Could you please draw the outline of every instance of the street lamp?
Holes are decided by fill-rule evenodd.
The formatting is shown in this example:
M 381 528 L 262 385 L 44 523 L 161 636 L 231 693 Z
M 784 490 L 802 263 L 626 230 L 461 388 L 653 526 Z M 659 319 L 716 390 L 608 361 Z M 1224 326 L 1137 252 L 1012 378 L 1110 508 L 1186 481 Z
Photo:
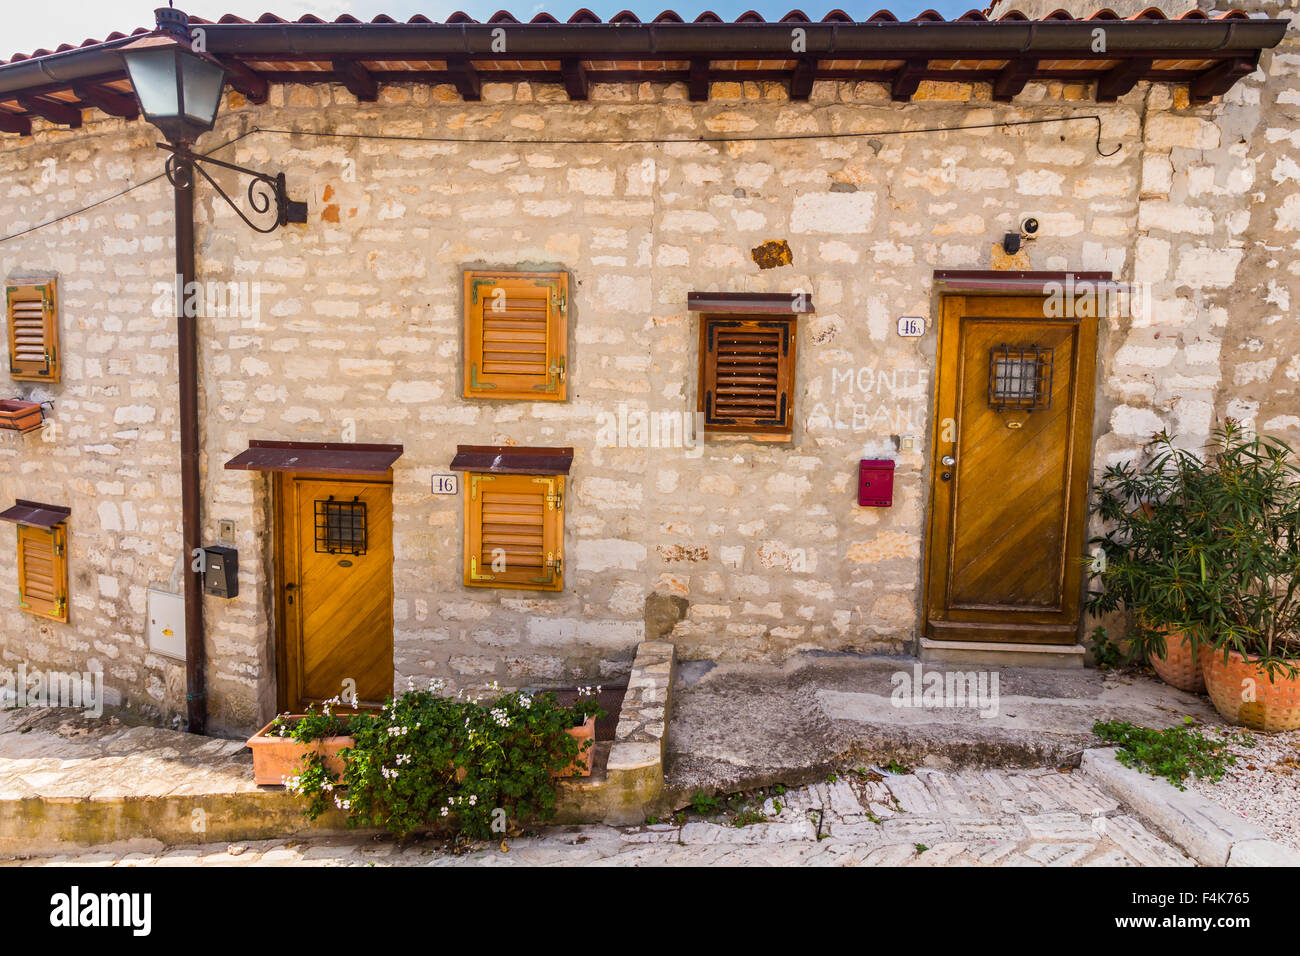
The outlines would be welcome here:
M 164 170 L 174 190 L 176 269 L 174 292 L 177 327 L 181 457 L 182 541 L 189 572 L 184 575 L 187 719 L 189 732 L 202 733 L 206 730 L 205 654 L 202 595 L 203 574 L 198 403 L 197 318 L 185 305 L 195 287 L 194 174 L 198 172 L 250 228 L 266 234 L 291 222 L 306 223 L 307 204 L 288 200 L 284 173 L 269 175 L 196 153 L 190 148 L 196 139 L 214 126 L 224 84 L 225 69 L 218 60 L 192 47 L 188 16 L 180 10 L 157 8 L 155 31 L 123 47 L 121 53 L 143 117 L 161 131 L 167 142 L 156 144 L 169 153 Z M 259 223 L 246 214 L 205 169 L 208 164 L 251 177 L 246 197 L 255 217 L 273 213 L 268 222 Z
M 172 36 L 153 36 L 126 47 L 123 57 L 144 118 L 158 128 L 170 142 L 191 143 L 214 125 L 224 81 L 225 69 L 218 61 L 194 51 Z M 160 19 L 163 12 L 173 16 L 177 11 L 168 9 L 158 11 Z

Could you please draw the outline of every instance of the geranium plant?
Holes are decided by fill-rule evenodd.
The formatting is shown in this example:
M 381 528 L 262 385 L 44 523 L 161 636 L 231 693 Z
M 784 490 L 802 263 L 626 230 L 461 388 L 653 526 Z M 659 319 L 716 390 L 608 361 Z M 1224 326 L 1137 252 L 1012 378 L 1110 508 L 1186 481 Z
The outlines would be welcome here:
M 1231 420 L 1213 436 L 1204 458 L 1174 445 L 1167 433 L 1155 436 L 1148 461 L 1140 466 L 1124 463 L 1107 469 L 1095 493 L 1095 507 L 1108 530 L 1094 541 L 1105 554 L 1104 567 L 1092 573 L 1101 588 L 1090 593 L 1089 608 L 1096 613 L 1122 608 L 1134 613 L 1134 643 L 1140 651 L 1164 653 L 1164 636 L 1157 629 L 1164 625 L 1184 631 L 1194 645 L 1227 655 L 1234 650 L 1272 674 L 1278 670 L 1294 679 L 1300 644 L 1300 472 L 1293 450 L 1280 439 L 1247 433 L 1241 425 Z
M 555 816 L 556 778 L 567 770 L 590 741 L 578 742 L 568 730 L 601 713 L 593 693 L 581 694 L 573 706 L 560 705 L 552 693 L 506 692 L 489 701 L 443 695 L 440 681 L 424 691 L 409 690 L 396 698 L 389 698 L 379 712 L 353 715 L 346 726 L 356 745 L 342 751 L 345 772 L 337 780 L 318 757 L 310 755 L 300 776 L 288 782 L 289 788 L 307 797 L 307 817 L 315 818 L 333 804 L 346 812 L 349 826 L 382 828 L 402 838 L 421 826 L 440 822 L 471 839 L 485 839 L 525 820 L 545 820 Z

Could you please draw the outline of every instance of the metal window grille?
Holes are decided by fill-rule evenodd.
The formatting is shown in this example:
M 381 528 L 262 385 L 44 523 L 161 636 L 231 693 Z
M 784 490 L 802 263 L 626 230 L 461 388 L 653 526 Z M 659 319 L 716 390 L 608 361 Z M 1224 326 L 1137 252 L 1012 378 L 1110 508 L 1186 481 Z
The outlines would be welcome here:
M 1016 409 L 1029 411 L 1050 408 L 1053 371 L 1053 349 L 1035 346 L 1015 347 L 1003 344 L 991 350 L 989 373 L 989 405 L 995 411 Z
M 316 553 L 365 555 L 367 547 L 367 528 L 366 505 L 357 498 L 350 502 L 337 501 L 331 496 L 327 500 L 315 500 L 315 549 Z

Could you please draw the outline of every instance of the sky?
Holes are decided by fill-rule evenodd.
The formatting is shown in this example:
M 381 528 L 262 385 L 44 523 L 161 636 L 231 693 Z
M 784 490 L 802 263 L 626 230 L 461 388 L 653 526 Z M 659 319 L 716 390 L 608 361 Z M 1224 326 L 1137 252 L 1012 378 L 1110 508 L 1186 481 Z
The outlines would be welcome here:
M 565 0 L 559 3 L 533 0 L 309 0 L 181 0 L 176 5 L 192 15 L 214 20 L 229 12 L 251 20 L 268 11 L 289 20 L 310 12 L 329 21 L 345 12 L 366 21 L 381 13 L 403 21 L 418 13 L 440 22 L 458 9 L 481 21 L 504 8 L 523 22 L 544 11 L 563 21 L 584 5 L 604 19 L 628 8 L 643 20 L 650 20 L 664 9 L 673 9 L 688 22 L 704 10 L 711 10 L 727 21 L 752 8 L 769 20 L 778 19 L 792 9 L 800 9 L 815 21 L 837 6 L 860 21 L 884 7 L 903 20 L 932 7 L 949 19 L 984 4 L 979 0 L 844 0 L 838 4 L 835 0 L 697 0 Z M 48 0 L 32 3 L 21 0 L 6 0 L 0 37 L 0 59 L 8 59 L 13 53 L 55 48 L 62 43 L 77 45 L 87 38 L 101 39 L 113 31 L 128 33 L 136 27 L 153 27 L 153 9 L 167 0 Z

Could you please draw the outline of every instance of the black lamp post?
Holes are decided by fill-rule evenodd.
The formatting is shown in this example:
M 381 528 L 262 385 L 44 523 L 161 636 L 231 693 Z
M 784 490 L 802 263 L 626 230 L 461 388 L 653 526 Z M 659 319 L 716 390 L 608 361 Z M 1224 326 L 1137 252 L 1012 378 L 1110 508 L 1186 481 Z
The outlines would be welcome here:
M 288 223 L 306 223 L 307 204 L 288 200 L 283 172 L 273 176 L 197 154 L 190 148 L 199 135 L 213 128 L 223 89 L 225 69 L 215 58 L 191 48 L 188 16 L 182 11 L 164 7 L 156 10 L 156 31 L 122 48 L 122 56 L 143 116 L 169 141 L 157 145 L 170 153 L 166 163 L 166 174 L 174 188 L 176 271 L 175 304 L 178 335 L 183 550 L 189 566 L 184 578 L 186 645 L 187 718 L 189 732 L 203 733 L 206 727 L 205 656 L 202 605 L 202 569 L 197 350 L 197 315 L 187 315 L 185 303 L 195 279 L 194 214 L 194 175 L 197 170 L 246 223 L 259 232 L 269 232 Z M 251 177 L 247 198 L 255 216 L 275 215 L 261 225 L 245 214 L 203 168 L 206 163 Z

